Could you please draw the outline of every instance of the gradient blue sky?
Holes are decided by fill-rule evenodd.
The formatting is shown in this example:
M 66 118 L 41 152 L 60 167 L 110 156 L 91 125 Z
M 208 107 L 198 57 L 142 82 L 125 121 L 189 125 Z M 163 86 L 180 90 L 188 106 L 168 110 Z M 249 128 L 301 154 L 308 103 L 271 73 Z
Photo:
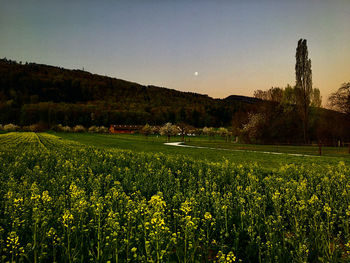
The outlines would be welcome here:
M 313 80 L 314 86 L 319 88 L 325 101 L 330 92 L 337 90 L 343 82 L 350 82 L 350 0 L 321 1 L 301 0 L 294 1 L 272 0 L 222 1 L 178 0 L 78 1 L 0 0 L 0 57 L 5 57 L 19 61 L 27 61 L 55 65 L 67 68 L 84 68 L 90 72 L 125 79 L 147 85 L 151 84 L 186 91 L 197 92 L 220 98 L 233 94 L 238 94 L 252 96 L 255 90 L 295 83 L 295 50 L 299 37 L 308 39 L 309 56 L 312 60 Z

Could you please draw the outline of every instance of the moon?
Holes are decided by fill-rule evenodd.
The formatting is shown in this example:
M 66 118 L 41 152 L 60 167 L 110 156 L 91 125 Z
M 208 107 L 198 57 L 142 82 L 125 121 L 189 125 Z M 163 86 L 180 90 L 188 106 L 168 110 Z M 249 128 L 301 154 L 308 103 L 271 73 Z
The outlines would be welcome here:
M 198 76 L 200 74 L 197 72 L 198 71 L 194 72 L 194 76 Z

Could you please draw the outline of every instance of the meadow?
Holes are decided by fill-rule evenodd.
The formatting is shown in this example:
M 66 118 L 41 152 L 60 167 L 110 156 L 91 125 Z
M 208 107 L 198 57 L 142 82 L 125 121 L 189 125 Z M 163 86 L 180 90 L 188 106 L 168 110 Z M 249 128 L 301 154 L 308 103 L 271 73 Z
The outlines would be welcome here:
M 2 262 L 239 262 L 350 262 L 350 179 L 349 158 L 341 150 L 339 154 L 332 148 L 322 156 L 304 156 L 276 155 L 256 152 L 185 148 L 164 145 L 164 138 L 127 135 L 74 134 L 68 133 L 14 133 L 0 134 L 0 249 Z M 203 145 L 207 143 L 205 138 L 192 139 L 188 144 Z M 223 141 L 217 140 L 214 147 L 249 147 L 240 145 L 225 146 Z M 296 152 L 298 147 L 282 148 L 278 150 L 285 153 Z M 276 151 L 270 146 L 251 146 L 266 151 Z M 299 147 L 298 153 L 310 154 L 312 149 Z
M 239 144 L 231 142 L 227 142 L 222 138 L 218 136 L 213 139 L 207 136 L 187 137 L 185 145 L 204 147 L 209 147 L 200 149 L 169 146 L 163 144 L 167 141 L 165 137 L 155 135 L 146 137 L 142 135 L 136 135 L 120 134 L 116 135 L 83 133 L 51 133 L 58 137 L 83 144 L 87 146 L 92 146 L 101 149 L 121 149 L 130 150 L 134 152 L 161 153 L 169 155 L 180 155 L 186 158 L 197 160 L 212 162 L 221 162 L 227 160 L 232 163 L 239 164 L 247 164 L 256 163 L 262 168 L 270 170 L 277 169 L 286 164 L 293 164 L 306 166 L 315 164 L 322 165 L 337 165 L 340 161 L 345 163 L 346 165 L 350 165 L 350 157 L 347 147 L 322 147 L 323 156 L 318 156 L 318 146 L 289 146 L 267 145 Z M 181 136 L 171 137 L 171 142 L 181 142 Z M 268 154 L 268 152 L 277 153 L 282 154 Z

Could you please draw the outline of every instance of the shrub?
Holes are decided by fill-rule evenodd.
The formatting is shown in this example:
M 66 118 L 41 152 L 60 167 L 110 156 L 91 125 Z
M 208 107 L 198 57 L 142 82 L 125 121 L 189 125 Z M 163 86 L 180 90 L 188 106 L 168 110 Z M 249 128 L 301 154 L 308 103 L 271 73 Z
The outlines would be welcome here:
M 92 126 L 88 129 L 88 132 L 93 133 L 108 133 L 108 128 L 107 128 L 104 126 L 94 126 L 96 125 Z
M 76 125 L 75 127 L 74 125 L 73 132 L 82 133 L 80 132 L 84 132 L 87 130 L 83 127 L 85 126 L 80 125 Z
M 68 126 L 62 126 L 61 129 L 62 132 L 72 132 L 72 128 Z
M 15 131 L 19 129 L 20 127 L 17 125 L 11 123 L 9 124 L 4 125 L 3 129 L 6 131 Z
M 88 132 L 93 133 L 94 133 L 98 132 L 98 127 L 94 125 L 92 126 L 88 129 Z
M 108 133 L 109 131 L 109 129 L 108 128 L 104 126 L 99 126 L 101 127 L 97 127 L 97 132 L 100 133 Z

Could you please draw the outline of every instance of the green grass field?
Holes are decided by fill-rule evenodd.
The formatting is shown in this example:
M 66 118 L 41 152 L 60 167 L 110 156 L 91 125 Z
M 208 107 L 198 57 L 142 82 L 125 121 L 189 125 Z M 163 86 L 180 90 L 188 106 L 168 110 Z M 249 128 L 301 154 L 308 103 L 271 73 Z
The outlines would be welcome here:
M 314 155 L 319 156 L 319 148 L 317 145 L 309 146 L 303 146 L 281 145 L 265 145 L 243 144 L 231 142 L 227 142 L 222 139 L 214 139 L 202 138 L 198 139 L 196 138 L 190 142 L 187 142 L 188 145 L 200 146 L 205 147 L 211 147 L 224 149 L 243 150 L 254 151 L 273 152 L 295 154 Z M 349 158 L 350 156 L 348 147 L 326 147 L 322 146 L 321 150 L 322 152 L 322 156 L 341 157 Z
M 318 156 L 318 147 L 314 146 L 286 146 L 264 145 L 249 145 L 229 143 L 220 138 L 212 140 L 207 137 L 191 137 L 191 141 L 185 143 L 189 145 L 214 148 L 218 149 L 203 149 L 179 147 L 164 145 L 166 138 L 159 136 L 150 136 L 147 138 L 141 135 L 131 135 L 123 134 L 111 135 L 83 133 L 79 134 L 73 133 L 51 133 L 62 138 L 78 142 L 83 144 L 100 148 L 111 149 L 116 148 L 130 150 L 138 152 L 162 153 L 174 155 L 181 155 L 198 160 L 206 160 L 212 162 L 220 162 L 224 160 L 239 164 L 250 163 L 256 163 L 265 168 L 277 168 L 285 164 L 309 165 L 313 164 L 328 165 L 336 165 L 341 161 L 350 165 L 350 154 L 347 154 L 347 148 L 327 147 L 323 149 L 323 156 Z M 293 156 L 285 154 L 278 155 L 265 153 L 267 152 L 273 152 L 293 154 L 298 154 L 311 155 L 313 156 Z M 181 141 L 181 137 L 172 137 L 171 142 Z

